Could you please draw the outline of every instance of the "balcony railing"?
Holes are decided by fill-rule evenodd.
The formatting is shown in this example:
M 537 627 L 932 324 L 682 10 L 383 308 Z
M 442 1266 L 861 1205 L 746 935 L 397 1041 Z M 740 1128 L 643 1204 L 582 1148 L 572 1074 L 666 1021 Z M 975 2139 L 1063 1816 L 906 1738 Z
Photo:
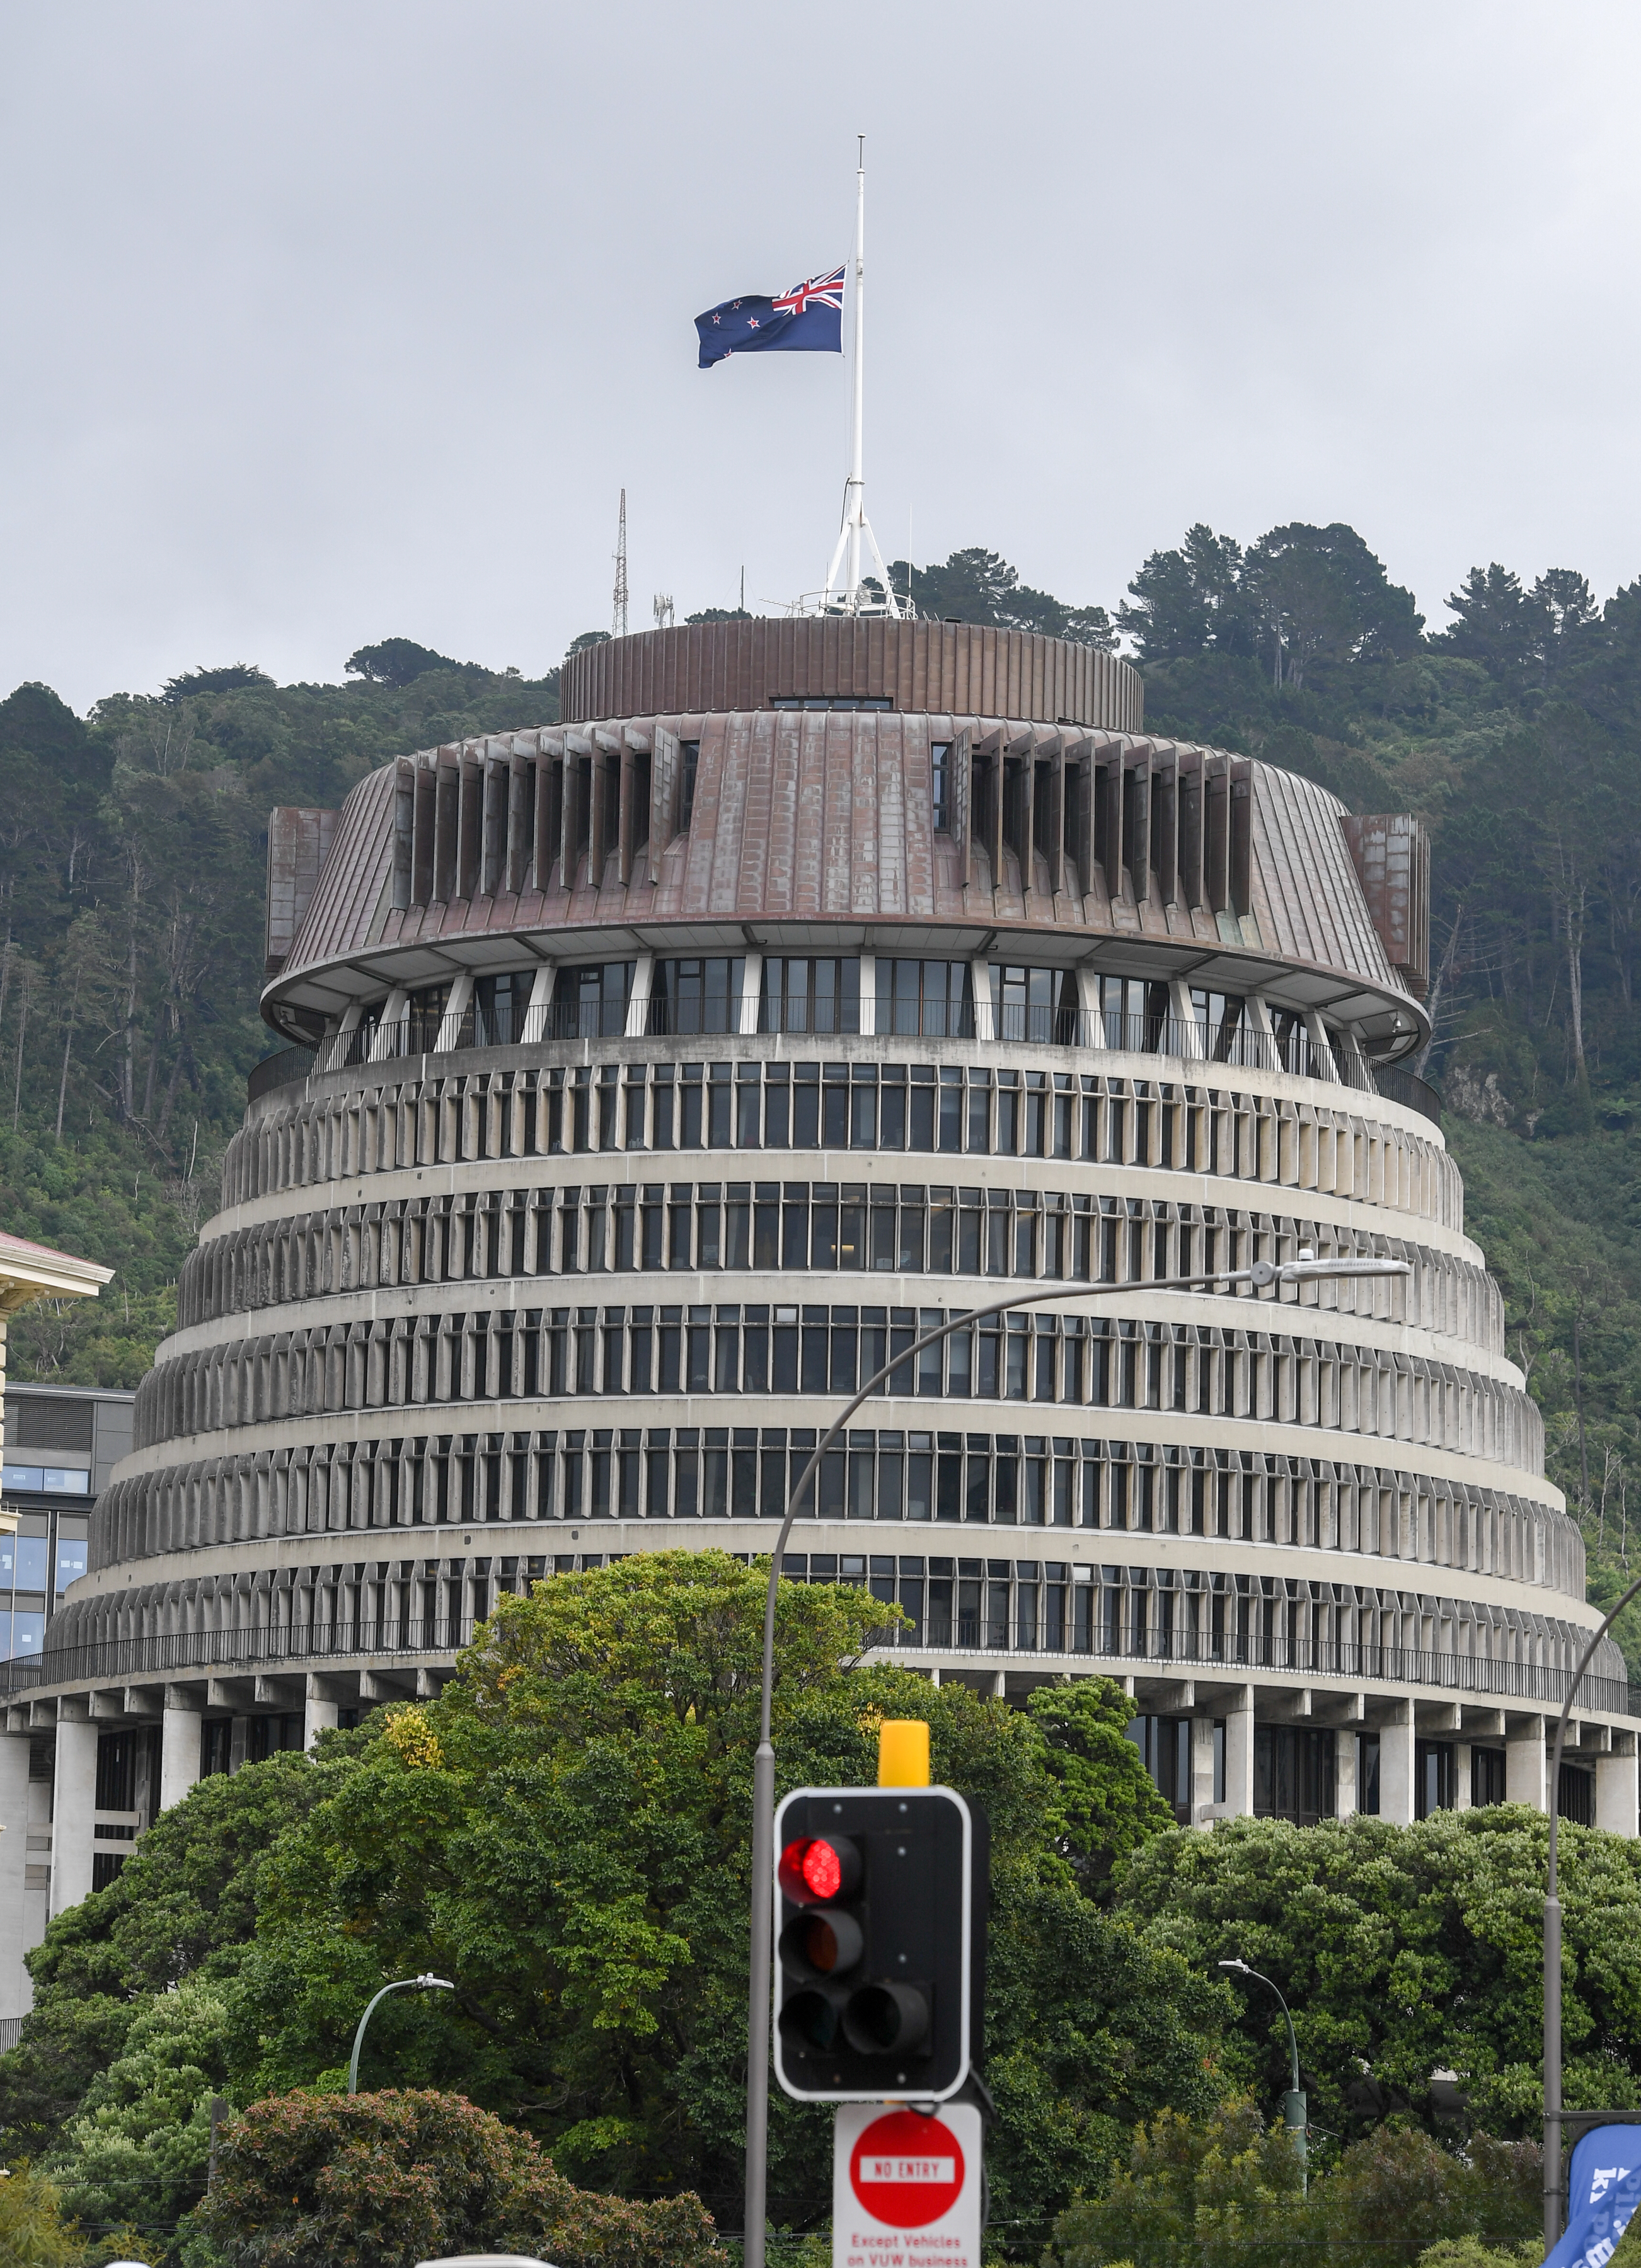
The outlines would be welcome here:
M 900 1004 L 880 1003 L 876 1036 L 988 1040 L 999 1044 L 1149 1055 L 1179 1064 L 1187 1079 L 1194 1064 L 1290 1073 L 1379 1094 L 1440 1123 L 1440 1098 L 1426 1082 L 1394 1065 L 1365 1071 L 1354 1054 L 1334 1051 L 1297 1029 L 1281 1038 L 1241 1021 L 1232 1024 L 1006 1003 L 938 1010 L 913 1031 Z M 573 1001 L 534 1007 L 517 1016 L 483 1020 L 472 1005 L 458 1015 L 410 1015 L 332 1035 L 315 1050 L 289 1048 L 255 1065 L 248 1081 L 248 1101 L 321 1072 L 475 1049 L 619 1038 L 634 1019 L 627 1003 Z M 861 1034 L 863 1020 L 859 1002 L 774 997 L 758 1002 L 759 1033 L 820 1038 Z M 647 1037 L 725 1037 L 738 1032 L 742 1010 L 735 999 L 677 1000 L 656 994 L 640 1007 L 637 1020 Z
M 905 1650 L 1016 1656 L 1034 1668 L 1058 1658 L 1081 1659 L 1121 1675 L 1145 1672 L 1240 1679 L 1264 1669 L 1327 1680 L 1430 1688 L 1560 1708 L 1573 1675 L 1565 1668 L 1478 1655 L 1246 1633 L 1169 1632 L 1104 1622 L 1094 1587 L 1061 1586 L 1063 1611 L 1046 1610 L 1041 1598 L 1024 1608 L 1016 1586 L 1008 1612 L 932 1614 L 906 1629 L 876 1633 L 876 1642 Z M 222 1675 L 308 1668 L 327 1661 L 404 1659 L 408 1666 L 432 1655 L 450 1656 L 473 1637 L 471 1620 L 409 1618 L 262 1626 L 176 1633 L 47 1650 L 42 1656 L 0 1665 L 0 1691 L 9 1697 L 63 1684 L 117 1683 L 184 1673 Z M 1586 1675 L 1578 1692 L 1580 1709 L 1641 1717 L 1641 1694 L 1621 1680 Z

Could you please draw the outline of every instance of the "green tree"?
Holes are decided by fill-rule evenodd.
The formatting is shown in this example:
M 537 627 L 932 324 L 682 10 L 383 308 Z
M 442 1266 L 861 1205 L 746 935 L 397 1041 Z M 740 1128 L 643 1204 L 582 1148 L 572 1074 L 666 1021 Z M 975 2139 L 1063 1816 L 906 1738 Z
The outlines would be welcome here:
M 1456 2071 L 1477 2123 L 1499 2132 L 1532 2129 L 1541 2106 L 1541 1899 L 1548 1822 L 1523 1807 L 1444 1812 L 1408 1828 L 1363 1815 L 1310 1830 L 1253 1820 L 1223 1823 L 1211 1834 L 1157 1837 L 1136 1852 L 1121 1877 L 1118 1910 L 1137 1922 L 1148 1944 L 1173 1950 L 1196 1970 L 1239 1956 L 1276 1981 L 1292 2009 L 1303 2072 L 1319 2124 L 1356 2135 L 1393 2112 L 1438 2124 L 1430 2082 L 1437 2069 Z M 1626 2103 L 1641 2073 L 1641 1849 L 1632 1840 L 1561 1823 L 1566 1949 L 1563 1987 L 1566 2100 L 1572 2108 Z M 1268 1994 L 1248 1991 L 1226 2067 L 1272 2102 L 1287 2084 L 1287 2029 Z
M 189 1977 L 232 1980 L 255 1931 L 257 1876 L 279 1831 L 300 1818 L 346 1767 L 285 1753 L 233 1774 L 209 1777 L 159 1817 L 112 1884 L 54 1918 L 29 1959 L 35 2003 L 23 2022 L 18 2044 L 0 2058 L 0 2134 L 8 2151 L 38 2153 L 55 2144 L 67 2121 L 80 2110 L 93 2082 L 116 2065 L 145 2014 Z
M 272 2092 L 337 2072 L 359 2009 L 382 1980 L 427 1970 L 455 1979 L 455 1995 L 399 1996 L 373 2020 L 366 2077 L 452 2088 L 536 2132 L 572 2177 L 639 2195 L 690 2187 L 728 2211 L 740 2196 L 750 1803 L 765 1575 L 723 1553 L 649 1553 L 505 1601 L 440 1702 L 391 1712 L 355 1770 L 275 1847 L 262 1879 L 257 1943 L 244 1965 L 231 2060 L 242 2092 Z M 1079 1891 L 1061 1841 L 1096 1874 L 1157 1819 L 1136 1802 L 1135 1751 L 1078 1710 L 1030 1716 L 894 1668 L 850 1668 L 884 1609 L 863 1592 L 782 1585 L 778 1627 L 777 1751 L 783 1784 L 871 1783 L 881 1716 L 916 1714 L 930 1721 L 935 1776 L 986 1805 L 994 1835 L 988 2064 L 1003 2115 L 992 2164 L 994 2192 L 1016 2219 L 1039 2220 L 1120 2147 L 1121 2122 L 1177 2098 L 1199 2106 L 1212 2099 L 1214 2039 L 1229 2004 L 1221 1984 L 1153 1950 Z M 777 2098 L 772 2113 L 772 2208 L 779 2222 L 809 2224 L 827 2212 L 825 2117 Z M 1049 1770 L 1063 1730 L 1071 1767 L 1062 1783 Z
M 152 1995 L 137 2008 L 119 2055 L 92 2080 L 46 2169 L 58 2183 L 69 2209 L 90 2222 L 129 2221 L 144 2226 L 173 2221 L 203 2195 L 210 2153 L 211 2099 L 227 2082 L 225 2049 L 231 1986 L 196 1976 L 187 1978 L 175 1991 Z
M 358 649 L 344 664 L 348 674 L 364 677 L 373 682 L 398 688 L 408 687 L 429 672 L 461 669 L 463 665 L 407 638 L 395 637 Z
M 83 2268 L 87 2254 L 72 2223 L 64 2220 L 63 2203 L 55 2186 L 42 2174 L 22 2163 L 0 2175 L 0 2268 Z
M 217 2183 L 191 2221 L 231 2268 L 400 2268 L 408 2261 L 484 2250 L 549 2256 L 563 2268 L 727 2268 L 708 2218 L 693 2197 L 634 2204 L 580 2191 L 557 2174 L 533 2140 L 457 2095 L 421 2090 L 339 2096 L 299 2093 L 252 2104 L 221 2132 Z

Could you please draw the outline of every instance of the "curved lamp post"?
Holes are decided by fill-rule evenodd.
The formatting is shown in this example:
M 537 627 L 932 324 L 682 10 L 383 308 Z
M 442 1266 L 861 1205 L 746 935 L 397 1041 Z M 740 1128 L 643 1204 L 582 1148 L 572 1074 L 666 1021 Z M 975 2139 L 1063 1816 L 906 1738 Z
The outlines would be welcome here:
M 765 1613 L 759 1744 L 755 1757 L 750 1915 L 750 1944 L 743 2268 L 765 2268 L 769 2039 L 772 1993 L 773 1820 L 775 1775 L 772 1729 L 774 1637 L 778 1585 L 782 1557 L 794 1522 L 824 1456 L 861 1404 L 896 1371 L 956 1330 L 1019 1307 L 1112 1294 L 1193 1290 L 1211 1285 L 1248 1284 L 1255 1290 L 1333 1278 L 1406 1277 L 1413 1271 L 1407 1262 L 1364 1256 L 1317 1260 L 1308 1247 L 1290 1263 L 1260 1262 L 1243 1270 L 1212 1270 L 1164 1279 L 1032 1287 L 957 1315 L 920 1336 L 882 1366 L 846 1406 L 820 1440 L 791 1493 L 772 1552 Z
M 371 1999 L 360 2019 L 354 2037 L 350 2064 L 347 2092 L 351 2097 L 356 2095 L 361 2049 L 370 2016 L 381 2000 L 392 1992 L 407 1989 L 424 1991 L 435 1989 L 451 1991 L 456 1989 L 453 1982 L 428 1974 L 391 1983 L 381 1989 Z
M 1567 1724 L 1582 1679 L 1597 1646 L 1623 1608 L 1641 1591 L 1641 1578 L 1630 1586 L 1589 1638 L 1572 1676 L 1557 1720 L 1547 1796 L 1549 1816 L 1547 1883 L 1543 1917 L 1544 2136 L 1543 2146 L 1543 2229 L 1547 2254 L 1561 2235 L 1562 2014 L 1562 1910 L 1558 1896 L 1558 1829 L 1559 1776 Z
M 1287 2023 L 1290 2051 L 1290 2088 L 1283 2098 L 1284 2123 L 1296 2139 L 1302 2175 L 1302 2193 L 1308 2194 L 1307 2102 L 1301 2087 L 1296 2034 L 1290 2013 L 1283 1995 L 1274 1981 L 1254 1970 L 1240 1958 L 1221 1960 L 1217 1964 L 1220 1969 L 1236 1971 L 1266 1985 L 1276 1997 Z

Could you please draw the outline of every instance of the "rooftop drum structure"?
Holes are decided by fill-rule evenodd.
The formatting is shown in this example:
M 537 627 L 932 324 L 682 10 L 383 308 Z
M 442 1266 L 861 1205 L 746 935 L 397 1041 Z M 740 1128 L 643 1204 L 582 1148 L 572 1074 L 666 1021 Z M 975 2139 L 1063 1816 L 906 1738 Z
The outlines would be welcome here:
M 1589 1629 L 1579 1536 L 1542 1472 L 1542 1443 L 1428 1091 L 1405 1065 L 1423 1040 L 1430 861 L 1423 831 L 1404 816 L 1350 814 L 1316 784 L 1231 753 L 1147 737 L 1136 674 L 1090 649 L 946 623 L 817 621 L 705 625 L 601 644 L 565 665 L 562 723 L 407 755 L 362 781 L 340 812 L 273 815 L 265 1015 L 290 1044 L 260 1067 L 168 1338 L 138 1396 L 136 1446 L 94 1513 L 92 1559 L 14 1714 L 154 1712 L 181 1786 L 192 1756 L 254 1754 L 256 1721 L 304 1723 L 435 1686 L 499 1590 L 662 1544 L 765 1550 L 789 1486 L 842 1399 L 931 1325 L 1019 1287 L 1032 1297 L 898 1368 L 832 1457 L 787 1572 L 867 1586 L 906 1618 L 883 1642 L 929 1673 L 1015 1696 L 1042 1678 L 1098 1669 L 1129 1682 L 1148 1763 L 1182 1820 L 1258 1811 L 1298 1819 L 1520 1798 L 1635 1831 L 1637 1722 L 1615 1648 L 1595 1661 L 1561 1788 L 1546 1788 L 1545 1733 Z M 1157 1279 L 1294 1256 L 1405 1259 L 1409 1275 L 1239 1295 L 1162 1292 Z

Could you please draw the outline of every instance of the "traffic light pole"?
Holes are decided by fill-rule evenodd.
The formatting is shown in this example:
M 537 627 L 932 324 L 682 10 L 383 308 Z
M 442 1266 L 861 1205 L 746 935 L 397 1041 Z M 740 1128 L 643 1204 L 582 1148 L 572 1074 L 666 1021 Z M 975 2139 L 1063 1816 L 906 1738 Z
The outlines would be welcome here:
M 1257 1292 L 1268 1287 L 1340 1278 L 1407 1276 L 1412 1272 L 1408 1263 L 1367 1257 L 1318 1261 L 1304 1251 L 1297 1261 L 1283 1264 L 1262 1261 L 1243 1270 L 1215 1270 L 1144 1282 L 1075 1283 L 1053 1290 L 1039 1285 L 950 1318 L 886 1362 L 848 1403 L 818 1443 L 793 1489 L 772 1552 L 765 1612 L 759 1741 L 754 1762 L 743 2268 L 765 2268 L 773 1902 L 775 1762 L 772 1733 L 774 1642 L 780 1572 L 790 1533 L 825 1456 L 862 1404 L 899 1368 L 957 1330 L 1015 1308 L 1069 1299 L 1247 1284 Z

